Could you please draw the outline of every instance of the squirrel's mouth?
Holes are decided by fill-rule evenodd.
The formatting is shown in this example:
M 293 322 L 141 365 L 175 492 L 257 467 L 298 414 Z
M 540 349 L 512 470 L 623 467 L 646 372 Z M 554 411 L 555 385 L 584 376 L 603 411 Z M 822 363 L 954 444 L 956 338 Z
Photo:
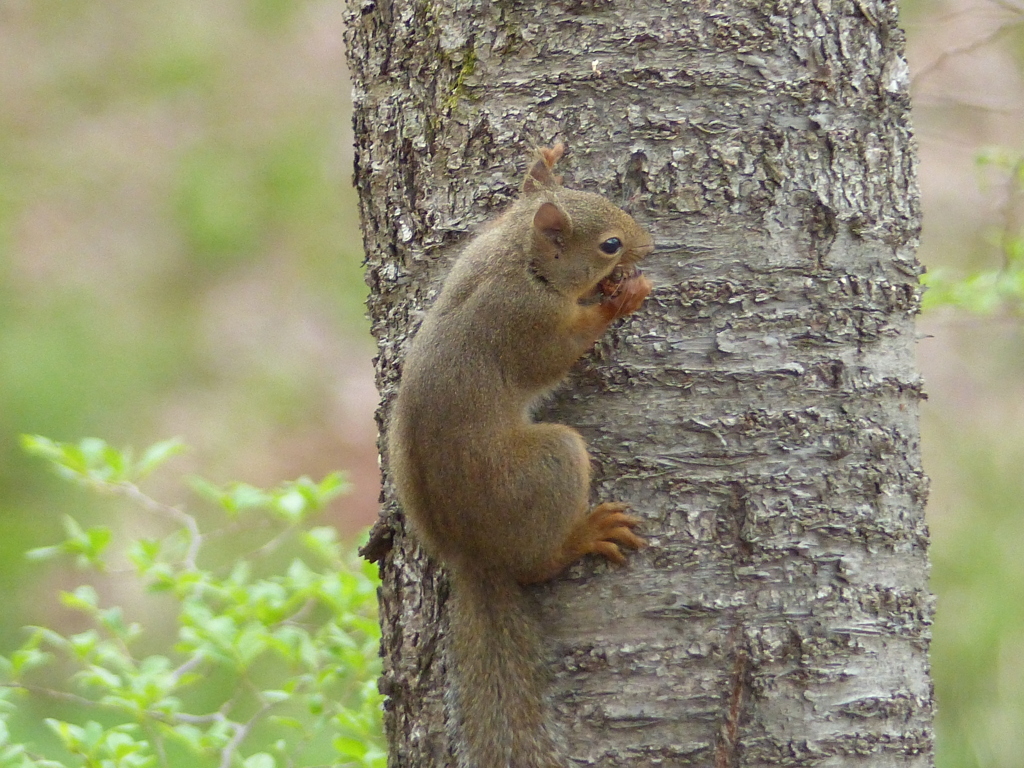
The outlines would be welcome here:
M 602 279 L 597 285 L 597 293 L 607 296 L 615 295 L 626 281 L 639 277 L 642 273 L 635 262 L 621 262 L 615 266 L 609 275 Z

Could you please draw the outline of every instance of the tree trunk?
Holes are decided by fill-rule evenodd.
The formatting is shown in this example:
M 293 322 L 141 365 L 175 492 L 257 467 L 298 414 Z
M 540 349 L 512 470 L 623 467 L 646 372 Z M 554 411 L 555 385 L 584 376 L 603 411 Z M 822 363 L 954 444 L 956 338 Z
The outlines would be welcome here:
M 645 224 L 661 248 L 644 266 L 657 287 L 641 311 L 611 330 L 542 416 L 580 429 L 595 455 L 595 500 L 626 500 L 642 518 L 651 545 L 621 570 L 590 560 L 537 591 L 550 632 L 553 710 L 573 764 L 604 766 L 931 766 L 932 697 L 926 654 L 931 616 L 917 420 L 921 386 L 913 364 L 919 213 L 903 47 L 894 2 L 877 0 L 726 0 L 666 3 L 652 0 L 563 0 L 547 3 L 446 0 L 350 0 L 349 57 L 355 83 L 356 181 L 360 193 L 383 426 L 401 369 L 402 351 L 452 260 L 473 230 L 514 196 L 530 148 L 564 140 L 566 185 L 604 193 Z M 388 481 L 385 455 L 384 515 L 366 552 L 381 562 L 387 728 L 393 766 L 441 766 L 451 760 L 444 708 L 444 578 L 408 539 Z

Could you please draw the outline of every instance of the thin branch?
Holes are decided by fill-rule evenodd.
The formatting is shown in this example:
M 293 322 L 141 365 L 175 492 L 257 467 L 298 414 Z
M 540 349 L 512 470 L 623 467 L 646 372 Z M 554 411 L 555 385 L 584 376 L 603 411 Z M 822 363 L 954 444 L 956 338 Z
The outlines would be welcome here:
M 164 768 L 170 768 L 167 756 L 163 737 L 157 728 L 154 728 L 152 722 L 146 722 L 143 727 L 153 746 L 157 756 L 160 765 Z
M 253 715 L 245 724 L 237 725 L 231 739 L 221 752 L 221 760 L 219 768 L 230 768 L 233 756 L 241 744 L 262 717 L 277 704 L 277 702 L 264 704 L 262 708 Z
M 5 688 L 21 690 L 31 694 L 39 695 L 89 708 L 99 708 L 121 712 L 128 711 L 136 715 L 138 710 L 127 710 L 123 705 L 94 700 L 80 695 L 55 689 L 23 683 L 0 683 L 0 688 Z M 150 719 L 167 724 L 183 723 L 197 725 L 219 722 L 229 722 L 228 718 L 220 711 L 204 715 L 196 715 L 180 712 L 170 714 L 151 710 L 144 710 L 143 714 Z
M 984 36 L 962 46 L 952 48 L 945 50 L 931 62 L 924 66 L 913 75 L 911 82 L 911 87 L 918 85 L 921 80 L 929 74 L 943 66 L 948 60 L 957 56 L 973 52 L 996 40 L 1001 35 L 1011 28 L 1021 25 L 1024 21 L 1019 18 L 1014 20 L 1002 23 Z M 1020 16 L 1021 12 L 1018 8 L 1015 13 Z
M 936 27 L 966 17 L 976 17 L 980 10 L 975 7 L 969 7 L 949 11 L 926 17 L 923 21 L 909 22 L 903 25 L 906 30 L 919 29 L 924 30 L 930 27 Z M 993 4 L 1015 12 L 1021 11 L 1018 7 L 1000 0 L 988 0 Z
M 83 706 L 115 708 L 120 710 L 120 707 L 113 707 L 113 705 L 106 704 L 72 693 L 44 687 L 21 683 L 11 682 L 0 683 L 0 688 L 4 688 L 20 690 L 33 694 L 42 695 L 51 698 Z
M 294 532 L 299 524 L 290 524 L 265 543 L 255 550 L 250 553 L 249 557 L 254 558 L 259 558 L 267 556 L 276 551 Z
M 317 599 L 309 598 L 293 613 L 277 622 L 274 626 L 277 627 L 291 625 L 301 626 L 301 621 L 318 603 Z
M 989 0 L 989 1 L 1009 12 L 1014 13 L 1019 15 L 1024 14 L 1024 6 L 1011 2 L 1008 0 Z
M 229 722 L 229 719 L 220 711 L 204 715 L 193 715 L 186 713 L 175 713 L 172 718 L 187 724 L 198 725 L 213 723 L 222 723 Z M 166 716 L 164 720 L 166 723 Z
M 197 521 L 193 516 L 176 507 L 158 501 L 142 491 L 139 487 L 132 483 L 126 481 L 107 485 L 111 490 L 139 504 L 149 511 L 153 512 L 171 520 L 185 527 L 189 534 L 189 543 L 184 562 L 185 568 L 190 571 L 196 571 L 198 553 L 203 540 Z
M 204 654 L 198 652 L 194 654 L 171 673 L 176 683 L 186 674 L 196 667 L 206 659 Z

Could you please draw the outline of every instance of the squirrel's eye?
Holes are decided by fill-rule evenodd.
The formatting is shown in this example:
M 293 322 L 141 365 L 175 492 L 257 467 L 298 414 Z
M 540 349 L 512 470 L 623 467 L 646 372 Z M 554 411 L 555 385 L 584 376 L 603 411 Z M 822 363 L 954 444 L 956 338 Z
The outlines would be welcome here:
M 604 253 L 608 255 L 612 255 L 616 253 L 621 249 L 622 245 L 621 241 L 618 238 L 612 237 L 603 242 L 599 245 L 599 249 Z

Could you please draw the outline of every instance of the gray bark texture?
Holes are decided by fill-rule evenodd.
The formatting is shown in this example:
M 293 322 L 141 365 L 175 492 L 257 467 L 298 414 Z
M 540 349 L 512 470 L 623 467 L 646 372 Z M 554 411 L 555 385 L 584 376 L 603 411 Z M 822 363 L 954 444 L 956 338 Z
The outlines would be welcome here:
M 402 352 L 462 243 L 516 193 L 530 148 L 566 142 L 565 185 L 604 194 L 633 214 L 661 247 L 643 266 L 656 287 L 640 312 L 616 325 L 577 368 L 541 418 L 571 424 L 588 440 L 595 462 L 594 500 L 630 501 L 651 544 L 621 569 L 588 559 L 536 592 L 549 634 L 552 711 L 572 766 L 623 766 L 931 766 L 933 697 L 926 658 L 933 602 L 927 587 L 926 479 L 920 466 L 918 413 L 921 385 L 913 360 L 919 207 L 902 35 L 890 0 L 549 0 L 350 0 L 349 54 L 354 83 L 357 185 L 360 194 L 383 426 L 400 376 Z M 445 710 L 445 579 L 408 537 L 386 475 L 383 514 L 366 552 L 381 564 L 385 713 L 392 768 L 444 766 L 452 760 Z

